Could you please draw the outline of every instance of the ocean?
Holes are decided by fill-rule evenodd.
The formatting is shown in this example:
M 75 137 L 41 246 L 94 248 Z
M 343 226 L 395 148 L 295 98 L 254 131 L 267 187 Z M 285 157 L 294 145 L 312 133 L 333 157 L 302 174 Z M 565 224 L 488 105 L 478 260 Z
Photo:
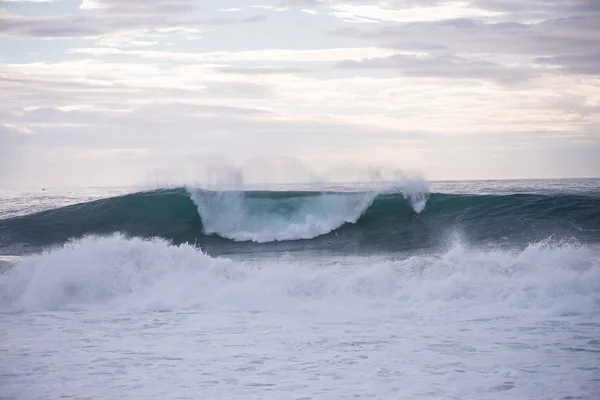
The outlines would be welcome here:
M 367 184 L 289 185 L 220 189 L 202 187 L 37 189 L 0 191 L 0 399 L 537 399 L 600 399 L 600 179 L 550 180 L 431 182 L 419 180 Z

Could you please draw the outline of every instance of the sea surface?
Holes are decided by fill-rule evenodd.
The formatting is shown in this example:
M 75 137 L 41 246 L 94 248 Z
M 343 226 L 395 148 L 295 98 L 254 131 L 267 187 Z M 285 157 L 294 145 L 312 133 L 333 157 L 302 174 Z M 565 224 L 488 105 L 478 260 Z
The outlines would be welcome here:
M 288 185 L 221 189 L 191 186 L 151 188 L 55 188 L 0 191 L 0 399 L 373 399 L 600 399 L 600 179 L 568 180 L 431 182 L 419 181 L 329 185 Z

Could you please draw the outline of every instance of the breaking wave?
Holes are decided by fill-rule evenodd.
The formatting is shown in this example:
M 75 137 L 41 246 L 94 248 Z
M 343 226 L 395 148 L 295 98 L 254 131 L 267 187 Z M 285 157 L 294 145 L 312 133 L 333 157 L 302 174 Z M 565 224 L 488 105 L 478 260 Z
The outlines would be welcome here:
M 216 234 L 222 237 L 238 241 L 251 241 L 259 243 L 315 238 L 337 229 L 346 224 L 355 224 L 377 198 L 384 193 L 390 194 L 395 192 L 392 188 L 382 192 L 344 193 L 326 192 L 322 193 L 312 192 L 255 192 L 250 194 L 246 192 L 216 192 L 190 189 L 190 198 L 196 203 L 205 234 Z M 415 212 L 420 213 L 425 207 L 427 195 L 423 188 L 413 186 L 396 195 L 408 201 Z
M 114 235 L 109 237 L 90 237 L 69 242 L 60 247 L 22 258 L 8 271 L 0 276 L 0 308 L 5 312 L 88 309 L 196 310 L 222 308 L 231 309 L 284 311 L 293 309 L 348 310 L 365 307 L 423 314 L 445 310 L 456 313 L 469 307 L 491 317 L 516 311 L 533 310 L 537 313 L 566 314 L 598 314 L 600 302 L 600 260 L 588 247 L 574 243 L 540 242 L 518 251 L 488 251 L 456 243 L 438 254 L 418 255 L 396 259 L 354 258 L 352 264 L 313 265 L 305 260 L 300 263 L 287 259 L 253 262 L 211 257 L 190 245 L 174 246 L 161 239 L 145 240 Z

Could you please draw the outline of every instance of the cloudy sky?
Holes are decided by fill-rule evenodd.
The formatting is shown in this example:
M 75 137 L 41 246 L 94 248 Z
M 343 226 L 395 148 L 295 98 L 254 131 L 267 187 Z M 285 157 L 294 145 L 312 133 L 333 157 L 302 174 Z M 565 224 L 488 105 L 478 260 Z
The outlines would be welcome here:
M 160 181 L 201 179 L 212 166 L 239 165 L 248 180 L 299 180 L 314 176 L 338 179 L 369 169 L 399 170 L 431 180 L 572 177 L 600 176 L 600 0 L 480 0 L 452 2 L 433 0 L 269 0 L 255 1 L 213 0 L 0 0 L 0 183 L 1 187 L 69 185 L 124 185 Z

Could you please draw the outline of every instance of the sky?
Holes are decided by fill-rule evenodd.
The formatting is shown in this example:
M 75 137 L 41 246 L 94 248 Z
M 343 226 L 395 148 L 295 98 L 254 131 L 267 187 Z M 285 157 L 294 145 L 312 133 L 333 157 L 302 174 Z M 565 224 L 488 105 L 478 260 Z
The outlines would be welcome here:
M 462 1 L 413 0 L 242 0 L 0 0 L 0 187 L 45 186 L 112 186 L 231 179 L 253 182 L 366 179 L 413 176 L 431 180 L 600 177 L 600 0 L 484 0 Z

